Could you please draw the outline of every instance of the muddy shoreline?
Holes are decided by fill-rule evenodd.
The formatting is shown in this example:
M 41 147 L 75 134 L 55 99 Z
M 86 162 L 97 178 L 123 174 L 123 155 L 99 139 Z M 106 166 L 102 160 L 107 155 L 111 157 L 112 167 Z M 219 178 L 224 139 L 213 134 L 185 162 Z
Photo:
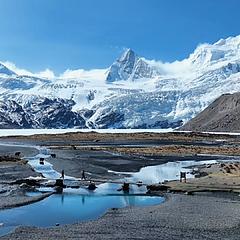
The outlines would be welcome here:
M 97 220 L 49 228 L 21 227 L 16 229 L 14 233 L 5 236 L 0 239 L 27 239 L 31 240 L 40 239 L 167 239 L 172 240 L 189 239 L 204 240 L 202 239 L 231 240 L 238 240 L 240 232 L 239 227 L 240 202 L 232 196 L 223 196 L 207 195 L 189 196 L 177 194 L 171 195 L 165 203 L 157 206 L 140 208 L 135 208 L 113 209 L 107 212 L 104 216 Z

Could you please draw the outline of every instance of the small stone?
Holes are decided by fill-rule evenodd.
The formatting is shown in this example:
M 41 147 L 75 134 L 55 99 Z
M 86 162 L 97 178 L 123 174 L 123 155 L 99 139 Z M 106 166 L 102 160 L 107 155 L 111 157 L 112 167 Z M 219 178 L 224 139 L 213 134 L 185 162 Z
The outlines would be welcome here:
M 183 194 L 187 195 L 193 195 L 193 193 L 188 191 Z

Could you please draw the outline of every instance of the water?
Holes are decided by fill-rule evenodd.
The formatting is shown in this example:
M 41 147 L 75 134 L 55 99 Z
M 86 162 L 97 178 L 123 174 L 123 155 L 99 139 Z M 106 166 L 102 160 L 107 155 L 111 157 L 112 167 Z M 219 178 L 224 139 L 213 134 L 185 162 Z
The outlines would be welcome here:
M 194 178 L 194 175 L 190 172 L 192 172 L 192 166 L 197 166 L 195 167 L 205 164 L 213 164 L 218 162 L 218 160 L 209 160 L 205 161 L 182 161 L 170 162 L 163 164 L 155 166 L 150 166 L 142 168 L 141 168 L 139 172 L 130 174 L 132 176 L 126 179 L 129 181 L 134 182 L 141 181 L 145 183 L 146 184 L 152 184 L 162 182 L 166 180 L 168 181 L 172 180 L 176 180 L 180 178 L 179 177 L 180 172 L 187 172 L 186 177 L 189 178 Z
M 89 193 L 88 195 L 84 195 L 69 193 L 64 193 L 62 194 L 55 194 L 39 202 L 21 207 L 10 209 L 0 211 L 0 223 L 4 223 L 0 230 L 0 236 L 4 235 L 14 230 L 18 226 L 35 226 L 42 227 L 55 226 L 57 223 L 61 225 L 74 223 L 82 221 L 94 220 L 102 216 L 108 209 L 128 207 L 157 205 L 163 202 L 165 198 L 159 197 L 132 195 L 101 195 L 94 193 Z

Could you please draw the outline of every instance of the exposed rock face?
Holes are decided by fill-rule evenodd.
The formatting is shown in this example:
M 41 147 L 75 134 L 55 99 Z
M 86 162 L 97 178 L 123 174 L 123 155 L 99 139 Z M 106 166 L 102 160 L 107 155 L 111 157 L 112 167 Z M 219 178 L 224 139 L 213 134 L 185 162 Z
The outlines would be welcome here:
M 98 128 L 102 129 L 109 128 L 123 128 L 121 124 L 121 123 L 124 119 L 124 114 L 120 114 L 122 113 L 111 111 L 113 112 L 108 112 L 104 115 L 100 115 L 94 122 L 89 121 L 88 124 L 89 127 L 92 128 Z
M 85 126 L 85 122 L 83 118 L 77 113 L 72 111 L 72 106 L 75 104 L 74 101 L 61 99 L 59 98 L 57 99 L 39 98 L 35 101 L 30 103 L 30 105 L 25 108 L 26 111 L 30 116 L 34 123 L 34 126 L 40 128 L 65 128 L 77 126 L 77 127 L 84 128 Z
M 9 100 L 4 102 L 0 102 L 0 116 L 1 128 L 63 128 L 72 127 L 76 126 L 80 128 L 85 128 L 85 120 L 77 113 L 72 111 L 72 107 L 74 104 L 74 102 L 69 100 L 58 99 L 38 98 L 40 99 L 35 99 L 35 101 L 26 106 L 22 106 L 13 100 Z
M 19 104 L 12 100 L 7 100 L 9 101 L 1 101 L 0 104 L 0 119 L 1 125 L 0 123 L 0 128 L 4 129 L 5 128 L 28 128 L 32 127 L 32 122 L 28 115 L 27 115 L 23 109 Z
M 225 94 L 217 99 L 204 110 L 194 118 L 185 124 L 180 130 L 195 131 L 226 132 L 240 132 L 240 93 L 235 93 L 233 94 Z
M 9 75 L 7 76 L 16 75 L 16 73 L 15 73 L 2 64 L 0 62 L 0 74 Z

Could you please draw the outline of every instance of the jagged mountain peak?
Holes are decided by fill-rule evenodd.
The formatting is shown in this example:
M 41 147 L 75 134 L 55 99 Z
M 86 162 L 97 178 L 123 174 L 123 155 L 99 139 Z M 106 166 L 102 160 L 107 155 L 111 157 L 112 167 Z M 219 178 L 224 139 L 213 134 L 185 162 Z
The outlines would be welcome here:
M 230 37 L 229 37 L 225 39 L 221 39 L 212 45 L 217 46 L 226 46 L 230 47 L 231 46 L 235 48 L 238 47 L 236 48 L 240 48 L 240 35 L 236 35 L 238 36 Z
M 134 81 L 138 79 L 147 78 L 151 78 L 154 74 L 156 69 L 148 63 L 145 59 L 138 56 L 131 48 L 125 50 L 123 54 L 112 64 L 108 71 L 106 81 L 109 83 L 116 82 L 114 81 L 129 80 Z
M 17 74 L 5 66 L 4 64 L 0 63 L 0 74 L 8 75 L 9 76 L 13 75 L 17 75 Z
M 122 62 L 124 62 L 135 61 L 137 56 L 136 57 L 136 53 L 130 48 L 126 49 L 117 61 Z
M 231 61 L 240 59 L 240 35 L 239 35 L 235 37 L 230 37 L 226 39 L 221 39 L 215 43 L 213 44 L 202 44 L 198 46 L 192 54 L 190 54 L 189 59 L 191 63 L 198 67 L 204 67 L 204 68 L 212 65 L 216 63 L 218 64 L 224 62 L 228 61 L 231 57 Z

